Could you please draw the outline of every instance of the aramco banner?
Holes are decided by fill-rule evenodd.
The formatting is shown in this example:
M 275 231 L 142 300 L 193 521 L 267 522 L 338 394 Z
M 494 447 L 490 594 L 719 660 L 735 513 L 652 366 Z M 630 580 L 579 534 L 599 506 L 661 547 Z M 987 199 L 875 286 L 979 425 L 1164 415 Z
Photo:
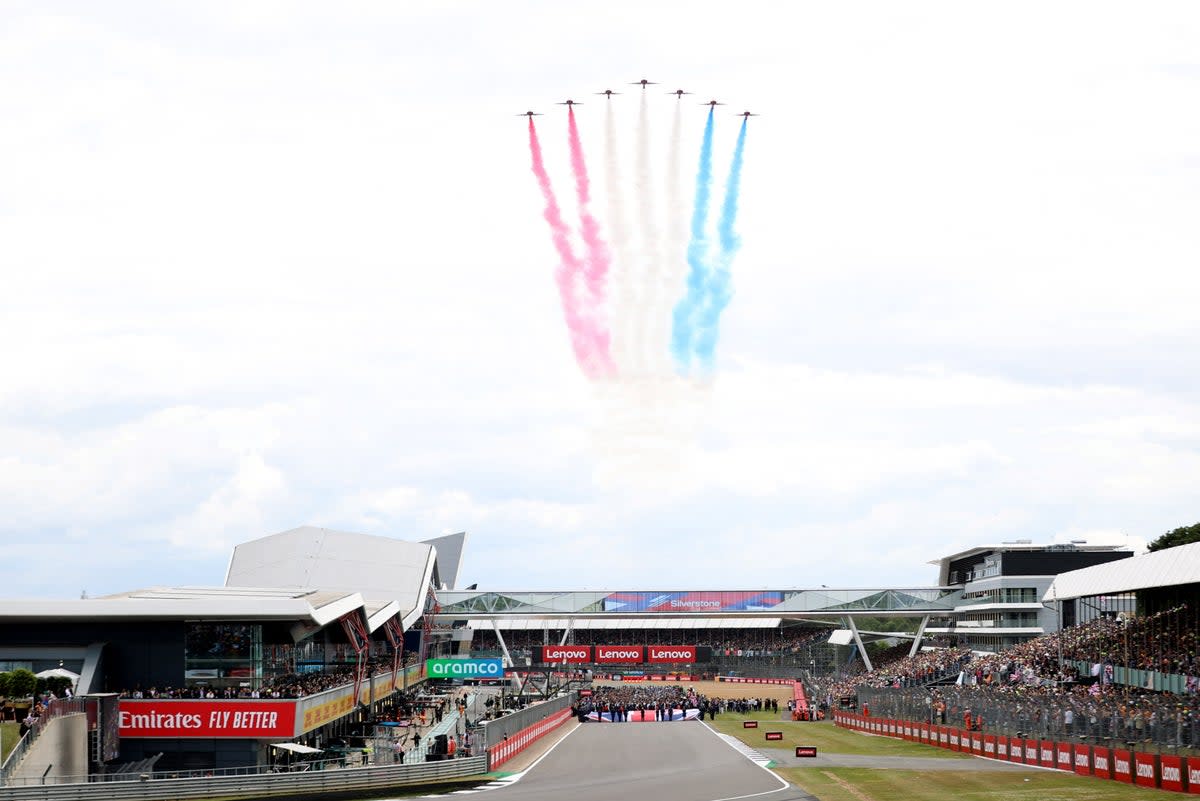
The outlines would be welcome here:
M 451 659 L 443 658 L 427 659 L 426 666 L 427 678 L 480 679 L 494 679 L 503 678 L 504 674 L 503 659 L 496 658 Z

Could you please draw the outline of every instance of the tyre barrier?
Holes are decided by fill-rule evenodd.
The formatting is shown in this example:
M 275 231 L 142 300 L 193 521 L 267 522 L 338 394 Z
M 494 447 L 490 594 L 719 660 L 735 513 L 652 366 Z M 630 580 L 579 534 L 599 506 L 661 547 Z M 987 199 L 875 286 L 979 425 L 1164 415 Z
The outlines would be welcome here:
M 870 717 L 848 712 L 834 712 L 835 725 L 858 732 L 898 738 L 987 758 L 1061 770 L 1067 772 L 1151 788 L 1200 795 L 1200 758 L 1139 752 L 1134 750 L 1082 743 L 1029 739 L 916 721 Z

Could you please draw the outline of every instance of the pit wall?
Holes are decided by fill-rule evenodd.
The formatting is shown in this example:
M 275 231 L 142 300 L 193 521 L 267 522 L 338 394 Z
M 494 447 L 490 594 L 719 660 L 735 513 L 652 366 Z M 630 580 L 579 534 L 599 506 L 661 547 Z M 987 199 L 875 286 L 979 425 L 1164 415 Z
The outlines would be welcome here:
M 491 772 L 520 753 L 542 737 L 556 729 L 572 717 L 572 709 L 566 708 L 553 713 L 547 717 L 520 730 L 515 735 L 511 734 L 488 748 L 488 768 Z
M 907 720 L 878 718 L 846 712 L 834 712 L 834 721 L 837 726 L 864 733 L 892 737 L 992 759 L 1061 770 L 1086 776 L 1172 791 L 1200 794 L 1200 757 L 1186 757 L 1148 753 L 1083 743 L 1030 739 Z

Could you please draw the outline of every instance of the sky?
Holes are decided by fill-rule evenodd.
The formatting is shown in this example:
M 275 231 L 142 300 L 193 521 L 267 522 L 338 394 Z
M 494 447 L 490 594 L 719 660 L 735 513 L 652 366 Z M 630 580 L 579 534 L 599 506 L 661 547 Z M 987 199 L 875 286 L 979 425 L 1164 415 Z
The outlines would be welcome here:
M 711 588 L 913 586 L 936 582 L 932 560 L 978 544 L 1008 541 L 1121 543 L 1133 547 L 1200 519 L 1200 270 L 1200 55 L 1200 7 L 1193 3 L 1038 3 L 508 2 L 20 2 L 0 5 L 0 557 L 7 569 L 2 595 L 68 598 L 162 585 L 221 585 L 234 544 L 305 524 L 414 540 L 468 531 L 462 579 L 486 589 Z M 558 266 L 520 112 L 531 109 L 565 221 L 580 229 L 567 146 L 566 97 L 585 101 L 576 113 L 602 237 L 618 234 L 611 199 L 622 196 L 632 252 L 613 262 L 606 318 L 651 334 L 612 345 L 641 355 L 598 381 L 576 364 L 555 279 Z M 674 226 L 689 221 L 708 98 L 728 101 L 714 113 L 714 197 L 722 198 L 741 110 L 761 113 L 748 121 L 730 284 L 711 371 L 684 375 L 661 347 L 686 269 Z M 640 128 L 640 77 L 652 79 Z

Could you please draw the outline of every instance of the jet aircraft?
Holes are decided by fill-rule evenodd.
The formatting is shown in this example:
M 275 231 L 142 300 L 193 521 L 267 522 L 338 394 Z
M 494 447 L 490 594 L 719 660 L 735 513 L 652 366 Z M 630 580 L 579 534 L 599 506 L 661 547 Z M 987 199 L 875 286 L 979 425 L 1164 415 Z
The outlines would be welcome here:
M 579 101 L 575 101 L 571 99 L 567 99 L 567 100 L 557 103 L 559 105 L 566 105 L 568 106 L 579 105 L 583 104 Z
M 747 111 L 743 112 L 734 116 L 741 116 L 745 118 L 752 116 L 759 116 L 759 114 Z
M 529 117 L 536 116 L 540 116 L 543 114 L 536 112 L 531 111 L 527 111 L 518 114 L 515 116 L 525 116 Z
M 686 91 L 682 89 L 678 89 L 671 92 L 666 93 L 669 94 L 674 95 L 678 98 L 682 98 L 681 97 L 686 94 L 691 94 L 691 92 Z
M 631 82 L 631 85 L 640 85 L 644 88 L 648 85 L 653 85 L 658 83 L 643 78 L 639 81 Z
M 621 94 L 610 89 L 606 89 L 601 92 L 594 93 L 598 95 L 603 95 L 610 98 L 614 95 Z
M 706 105 L 711 108 L 717 105 L 725 105 L 725 103 L 715 100 L 715 99 L 699 105 Z

